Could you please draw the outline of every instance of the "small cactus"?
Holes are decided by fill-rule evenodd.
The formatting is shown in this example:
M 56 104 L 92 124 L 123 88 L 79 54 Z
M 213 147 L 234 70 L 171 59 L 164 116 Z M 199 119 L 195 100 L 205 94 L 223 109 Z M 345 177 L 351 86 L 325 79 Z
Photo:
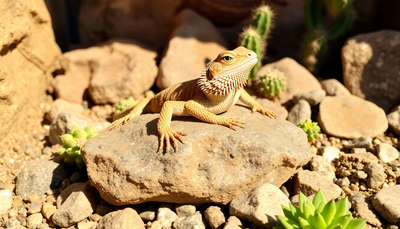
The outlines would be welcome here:
M 134 106 L 138 103 L 138 101 L 133 99 L 133 97 L 130 97 L 124 100 L 119 101 L 117 105 L 116 104 L 116 108 L 115 113 L 117 114 L 122 112 Z
M 319 136 L 320 128 L 317 122 L 313 122 L 309 119 L 305 120 L 307 121 L 301 122 L 299 123 L 298 127 L 302 129 L 307 135 L 309 141 L 311 141 Z
M 296 207 L 290 203 L 288 207 L 282 206 L 285 216 L 278 216 L 278 218 L 282 224 L 282 226 L 274 227 L 274 229 L 330 229 L 363 229 L 367 220 L 363 219 L 352 219 L 351 214 L 348 209 L 348 198 L 346 197 L 336 202 L 332 200 L 328 202 L 320 189 L 316 194 L 312 202 L 302 193 L 299 194 L 299 207 Z
M 273 18 L 273 12 L 268 5 L 263 5 L 255 9 L 253 16 L 252 25 L 257 31 L 260 35 L 262 40 L 264 41 L 267 37 L 270 30 Z
M 254 28 L 250 27 L 245 30 L 244 30 L 240 36 L 241 44 L 241 46 L 245 46 L 244 47 L 253 51 L 257 54 L 258 60 L 258 61 L 251 71 L 249 75 L 249 79 L 250 79 L 254 78 L 256 73 L 260 67 L 261 63 L 262 55 L 262 47 L 261 38 L 257 31 Z
M 93 126 L 86 127 L 83 131 L 83 129 L 75 125 L 71 129 L 69 134 L 65 134 L 60 137 L 64 145 L 59 149 L 58 153 L 63 157 L 64 157 L 64 161 L 70 165 L 76 164 L 79 169 L 83 169 L 85 166 L 81 154 L 81 149 L 87 140 L 99 134 L 100 133 L 96 132 Z
M 274 70 L 267 71 L 264 75 L 260 76 L 260 83 L 259 87 L 261 94 L 268 98 L 271 98 L 278 97 L 280 93 L 284 91 L 286 87 L 286 79 L 283 73 L 276 69 L 272 69 Z

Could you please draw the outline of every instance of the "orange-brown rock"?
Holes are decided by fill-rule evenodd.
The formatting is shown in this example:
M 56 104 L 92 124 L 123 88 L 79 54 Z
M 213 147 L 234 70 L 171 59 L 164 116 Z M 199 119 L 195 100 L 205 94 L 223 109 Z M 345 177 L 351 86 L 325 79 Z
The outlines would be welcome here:
M 178 131 L 183 131 L 188 135 L 184 137 L 185 144 L 179 144 L 178 151 L 157 152 L 159 139 L 156 123 L 160 114 L 145 114 L 112 131 L 105 132 L 89 140 L 82 149 L 82 156 L 87 166 L 87 170 L 90 181 L 98 190 L 103 199 L 114 205 L 136 204 L 149 201 L 195 204 L 211 202 L 222 204 L 227 204 L 234 198 L 255 187 L 268 182 L 279 187 L 291 177 L 299 168 L 310 160 L 311 156 L 305 133 L 294 125 L 282 119 L 272 119 L 257 113 L 252 113 L 250 109 L 239 106 L 235 106 L 221 116 L 238 117 L 246 123 L 245 129 L 239 128 L 235 131 L 223 126 L 205 123 L 192 117 L 177 117 L 172 121 L 171 128 Z
M 188 80 L 199 77 L 202 69 L 204 69 L 206 63 L 213 60 L 221 52 L 226 50 L 227 44 L 225 40 L 220 33 L 210 21 L 191 10 L 186 9 L 175 17 L 175 28 L 172 34 L 167 48 L 160 64 L 156 83 L 159 88 L 163 89 Z
M 40 102 L 45 98 L 46 90 L 50 89 L 50 81 L 52 77 L 52 72 L 58 68 L 58 57 L 62 54 L 55 41 L 51 20 L 44 1 L 40 0 L 23 1 L 19 0 L 12 1 L 6 0 L 0 0 L 0 29 L 1 33 L 0 46 L 0 141 L 4 140 L 8 134 L 10 137 L 16 130 L 21 129 L 30 113 L 37 112 Z M 37 120 L 38 123 L 42 120 Z

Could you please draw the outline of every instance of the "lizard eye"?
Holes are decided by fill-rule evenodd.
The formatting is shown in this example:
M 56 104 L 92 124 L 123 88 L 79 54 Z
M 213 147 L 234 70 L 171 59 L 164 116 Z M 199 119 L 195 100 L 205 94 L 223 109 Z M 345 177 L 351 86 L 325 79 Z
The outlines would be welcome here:
M 229 61 L 233 59 L 231 56 L 224 56 L 222 59 L 225 61 Z

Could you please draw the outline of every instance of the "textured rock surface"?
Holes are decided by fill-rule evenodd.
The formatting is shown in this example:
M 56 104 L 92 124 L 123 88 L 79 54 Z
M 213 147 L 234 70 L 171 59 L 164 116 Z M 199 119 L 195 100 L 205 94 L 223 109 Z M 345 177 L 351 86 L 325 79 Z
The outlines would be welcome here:
M 50 88 L 50 82 L 52 78 L 52 72 L 58 68 L 59 64 L 57 60 L 61 52 L 55 41 L 52 26 L 51 19 L 43 0 L 21 1 L 0 0 L 0 26 L 1 30 L 0 49 L 0 126 L 0 142 L 6 139 L 7 135 L 11 137 L 13 133 L 24 127 L 25 123 L 25 119 L 32 113 L 37 111 L 40 102 L 42 102 L 46 95 L 46 90 Z M 38 122 L 43 121 L 40 119 L 31 122 Z M 36 118 L 35 116 L 29 118 Z
M 79 190 L 72 192 L 52 216 L 52 222 L 57 225 L 63 227 L 69 227 L 84 219 L 92 214 L 96 208 L 97 203 L 96 190 L 87 183 L 82 185 L 81 185 Z
M 69 102 L 69 101 L 62 99 L 57 99 L 52 103 L 50 111 L 47 113 L 46 118 L 51 122 L 55 119 L 56 119 L 58 115 L 62 112 L 72 112 L 76 113 L 81 114 L 83 113 L 84 109 L 83 105 Z
M 370 101 L 376 104 L 387 112 L 395 106 L 400 105 L 400 79 L 399 75 L 400 69 L 400 31 L 381 30 L 383 31 L 357 35 L 348 39 L 342 49 L 343 77 L 345 85 L 352 94 Z
M 143 222 L 136 211 L 131 208 L 125 208 L 125 209 L 112 212 L 103 217 L 100 221 L 97 226 L 97 229 L 120 229 L 124 228 L 135 229 L 144 229 L 145 227 Z
M 329 179 L 333 180 L 336 176 L 334 171 L 329 160 L 323 156 L 317 155 L 313 156 L 313 157 L 310 162 L 310 166 L 311 170 L 317 172 L 323 176 L 325 176 Z
M 148 47 L 141 44 L 136 41 L 124 39 L 114 39 L 90 48 L 75 50 L 65 53 L 60 59 L 63 68 L 65 73 L 56 77 L 53 82 L 57 98 L 61 98 L 76 103 L 81 104 L 84 99 L 88 99 L 86 94 L 88 91 L 91 98 L 96 104 L 115 103 L 130 96 L 136 99 L 144 98 L 144 93 L 152 86 L 157 75 L 157 67 L 154 59 L 157 54 Z
M 64 164 L 60 164 L 48 159 L 40 159 L 42 160 L 33 161 L 25 165 L 21 172 L 19 173 L 16 184 L 16 194 L 24 198 L 36 193 L 40 196 L 44 195 L 48 191 L 59 188 L 63 180 L 69 177 L 69 173 L 68 166 Z
M 231 202 L 229 206 L 229 210 L 230 214 L 246 220 L 258 226 L 270 228 L 274 226 L 278 226 L 281 224 L 276 216 L 283 215 L 282 205 L 288 207 L 290 202 L 289 200 L 281 190 L 275 186 L 270 184 L 264 184 L 249 191 L 236 198 Z
M 159 88 L 163 89 L 194 78 L 200 77 L 200 71 L 204 68 L 206 63 L 215 59 L 219 53 L 226 50 L 227 44 L 225 40 L 213 24 L 205 18 L 191 10 L 187 9 L 179 13 L 175 19 L 175 28 L 172 34 L 167 48 L 159 66 L 159 72 L 156 83 Z
M 226 220 L 225 221 L 225 217 L 224 213 L 220 207 L 216 206 L 209 206 L 204 212 L 205 219 L 207 220 L 208 224 L 211 228 L 218 228 L 224 224 Z
M 304 195 L 309 196 L 316 193 L 320 189 L 324 194 L 327 200 L 335 199 L 340 196 L 341 192 L 341 188 L 335 184 L 334 184 L 332 180 L 325 177 L 316 172 L 307 170 L 300 170 L 297 174 L 295 178 L 294 188 L 292 189 L 296 190 L 296 195 L 300 190 Z
M 206 227 L 207 223 L 206 223 L 204 218 L 200 212 L 198 211 L 190 216 L 178 218 L 173 224 L 173 228 L 176 229 L 186 229 L 191 228 L 202 229 L 206 229 Z
M 300 100 L 295 104 L 291 110 L 288 115 L 288 121 L 292 123 L 297 126 L 300 122 L 303 122 L 307 120 L 307 119 L 311 119 L 311 109 L 310 104 L 306 101 L 304 100 Z
M 372 203 L 375 209 L 379 214 L 381 216 L 387 220 L 391 223 L 395 224 L 399 224 L 400 222 L 400 185 L 398 185 L 391 187 L 382 189 L 376 194 L 372 200 Z
M 320 90 L 316 90 L 307 92 L 298 93 L 294 95 L 293 100 L 296 103 L 300 101 L 300 100 L 304 100 L 308 102 L 311 106 L 314 106 L 320 103 L 326 95 L 326 91 L 321 89 Z
M 154 0 L 150 1 L 134 0 L 130 1 L 122 0 L 105 0 L 101 1 L 81 0 L 78 22 L 79 28 L 79 34 L 81 42 L 88 45 L 92 45 L 114 37 L 124 37 L 137 40 L 149 45 L 164 45 L 168 40 L 171 31 L 173 27 L 173 17 L 181 6 L 184 0 Z
M 311 156 L 305 133 L 300 129 L 288 122 L 280 119 L 271 119 L 258 113 L 253 113 L 247 108 L 235 106 L 221 116 L 238 117 L 245 122 L 245 129 L 240 128 L 234 131 L 226 127 L 202 122 L 192 117 L 182 117 L 174 118 L 171 125 L 172 129 L 183 131 L 188 135 L 184 137 L 185 144 L 179 144 L 179 149 L 176 153 L 171 148 L 169 152 L 157 152 L 159 140 L 156 125 L 159 114 L 145 114 L 112 131 L 105 132 L 88 141 L 82 149 L 82 155 L 86 163 L 89 178 L 91 182 L 99 191 L 102 197 L 110 203 L 116 205 L 154 201 L 182 203 L 201 203 L 212 202 L 224 204 L 252 188 L 264 183 L 269 183 L 279 186 L 292 176 L 297 169 L 310 160 Z
M 338 96 L 332 97 L 328 96 L 320 103 L 320 111 L 318 119 L 319 124 L 325 133 L 336 137 L 347 138 L 357 138 L 363 135 L 374 137 L 384 133 L 388 127 L 388 124 L 385 113 L 381 108 L 370 102 L 355 96 Z
M 294 59 L 288 58 L 284 58 L 276 62 L 268 64 L 260 68 L 256 76 L 253 80 L 253 82 L 258 82 L 260 77 L 267 71 L 272 69 L 276 69 L 280 71 L 285 74 L 286 80 L 286 89 L 280 96 L 280 100 L 282 104 L 292 99 L 295 94 L 303 92 L 307 92 L 321 89 L 321 86 L 317 79 L 305 68 L 298 63 Z
M 387 163 L 397 159 L 398 157 L 399 159 L 399 152 L 396 148 L 391 145 L 387 143 L 380 143 L 376 148 L 378 158 L 385 163 Z

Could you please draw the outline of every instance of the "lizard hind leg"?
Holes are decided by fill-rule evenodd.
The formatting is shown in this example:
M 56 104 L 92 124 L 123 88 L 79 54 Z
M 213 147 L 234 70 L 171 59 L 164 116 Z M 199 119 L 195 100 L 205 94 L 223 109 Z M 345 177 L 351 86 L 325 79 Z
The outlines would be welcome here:
M 111 124 L 107 129 L 111 130 L 116 128 L 124 124 L 133 118 L 140 116 L 141 113 L 142 115 L 143 110 L 146 106 L 151 100 L 150 98 L 144 98 L 125 116 L 118 119 L 111 123 Z

